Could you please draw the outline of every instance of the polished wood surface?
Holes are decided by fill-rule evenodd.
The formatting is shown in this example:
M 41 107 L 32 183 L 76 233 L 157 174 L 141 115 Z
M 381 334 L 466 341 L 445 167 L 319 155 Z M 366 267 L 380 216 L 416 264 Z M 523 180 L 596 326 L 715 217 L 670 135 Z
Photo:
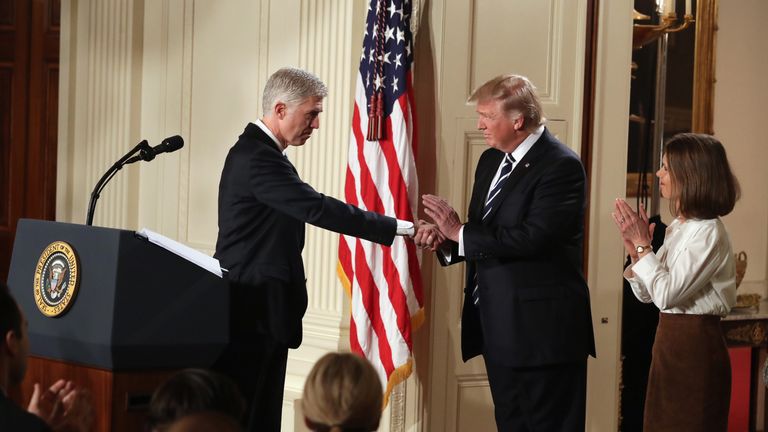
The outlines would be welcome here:
M 30 401 L 34 383 L 40 383 L 44 388 L 51 385 L 61 378 L 74 381 L 76 385 L 89 391 L 94 414 L 94 432 L 132 432 L 144 430 L 149 400 L 154 389 L 176 371 L 172 370 L 132 372 L 115 372 L 32 356 L 29 360 L 27 373 L 21 388 L 20 401 Z

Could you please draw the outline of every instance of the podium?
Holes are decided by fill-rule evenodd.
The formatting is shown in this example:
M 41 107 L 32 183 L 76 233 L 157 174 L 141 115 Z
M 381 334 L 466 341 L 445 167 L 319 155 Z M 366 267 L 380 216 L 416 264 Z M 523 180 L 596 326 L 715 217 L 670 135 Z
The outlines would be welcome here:
M 36 220 L 22 219 L 18 222 L 8 282 L 12 292 L 28 321 L 31 357 L 22 392 L 23 399 L 28 401 L 34 381 L 46 387 L 59 378 L 70 379 L 90 390 L 94 410 L 96 431 L 129 431 L 142 430 L 149 398 L 157 385 L 174 372 L 182 368 L 211 366 L 228 342 L 229 310 L 229 290 L 223 279 L 130 231 Z

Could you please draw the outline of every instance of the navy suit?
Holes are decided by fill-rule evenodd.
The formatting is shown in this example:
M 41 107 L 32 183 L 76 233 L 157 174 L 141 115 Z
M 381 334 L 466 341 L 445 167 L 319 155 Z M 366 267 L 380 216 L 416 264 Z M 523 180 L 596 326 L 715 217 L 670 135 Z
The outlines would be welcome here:
M 232 298 L 231 325 L 232 343 L 215 367 L 234 378 L 251 403 L 248 430 L 279 431 L 287 349 L 299 347 L 302 339 L 301 321 L 307 306 L 306 281 L 301 253 L 304 245 L 306 223 L 337 232 L 388 245 L 393 242 L 396 231 L 396 219 L 360 209 L 319 193 L 300 179 L 294 167 L 265 132 L 253 124 L 248 124 L 226 158 L 219 187 L 219 230 L 215 256 L 228 272 Z
M 557 393 L 565 392 L 562 398 L 584 404 L 587 356 L 595 353 L 588 287 L 582 273 L 583 232 L 586 186 L 584 170 L 579 158 L 546 130 L 517 164 L 494 202 L 491 212 L 483 219 L 483 209 L 490 184 L 504 156 L 502 152 L 492 148 L 485 151 L 478 162 L 468 214 L 468 220 L 463 229 L 464 257 L 458 257 L 458 243 L 453 246 L 451 264 L 462 260 L 467 262 L 465 295 L 462 319 L 462 356 L 465 361 L 480 354 L 484 355 L 494 400 L 499 430 L 584 430 L 583 408 L 574 408 L 582 414 L 558 423 L 558 407 L 552 412 L 536 412 L 531 406 L 540 404 L 538 400 L 520 400 L 519 394 L 535 395 L 540 389 L 542 398 L 551 400 L 550 389 L 565 376 L 584 373 L 573 386 L 558 387 Z M 473 304 L 471 293 L 477 283 L 479 303 Z

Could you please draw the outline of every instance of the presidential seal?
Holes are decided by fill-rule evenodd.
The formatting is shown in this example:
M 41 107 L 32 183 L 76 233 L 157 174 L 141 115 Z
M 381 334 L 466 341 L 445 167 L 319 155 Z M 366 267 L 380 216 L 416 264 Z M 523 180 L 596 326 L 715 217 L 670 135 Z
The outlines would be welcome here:
M 61 241 L 56 241 L 47 246 L 40 257 L 37 264 L 34 279 L 34 296 L 36 305 L 43 314 L 49 317 L 53 317 L 61 315 L 71 306 L 76 295 L 79 281 L 79 263 L 75 251 L 68 243 Z

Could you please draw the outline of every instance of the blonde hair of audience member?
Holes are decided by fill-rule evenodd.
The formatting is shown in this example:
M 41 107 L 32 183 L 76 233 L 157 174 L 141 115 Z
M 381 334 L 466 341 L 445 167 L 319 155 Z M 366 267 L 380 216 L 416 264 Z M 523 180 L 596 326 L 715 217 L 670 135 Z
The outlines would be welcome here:
M 498 101 L 502 111 L 512 118 L 516 118 L 519 114 L 523 116 L 523 129 L 530 133 L 534 131 L 546 122 L 536 88 L 530 80 L 523 76 L 512 74 L 503 74 L 490 80 L 475 90 L 468 99 L 468 103 L 480 103 L 486 101 Z
M 306 380 L 301 403 L 307 427 L 316 432 L 374 431 L 378 428 L 382 409 L 383 392 L 381 383 L 377 373 L 368 361 L 350 353 L 328 353 L 315 364 Z

